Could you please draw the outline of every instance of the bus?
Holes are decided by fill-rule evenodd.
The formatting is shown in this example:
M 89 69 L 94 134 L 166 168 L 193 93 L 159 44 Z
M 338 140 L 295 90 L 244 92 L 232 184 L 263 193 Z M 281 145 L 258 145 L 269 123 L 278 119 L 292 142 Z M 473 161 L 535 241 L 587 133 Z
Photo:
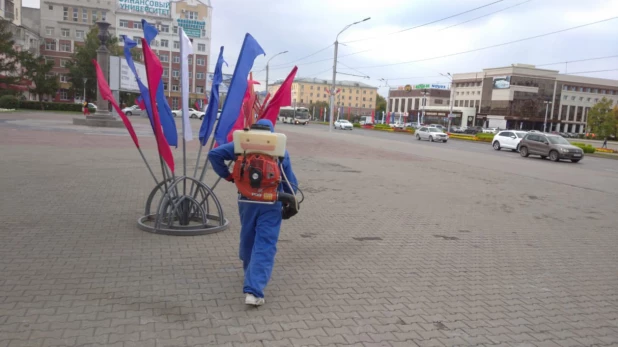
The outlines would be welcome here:
M 281 107 L 279 112 L 278 119 L 279 121 L 284 123 L 306 125 L 309 123 L 310 114 L 308 109 L 304 107 Z

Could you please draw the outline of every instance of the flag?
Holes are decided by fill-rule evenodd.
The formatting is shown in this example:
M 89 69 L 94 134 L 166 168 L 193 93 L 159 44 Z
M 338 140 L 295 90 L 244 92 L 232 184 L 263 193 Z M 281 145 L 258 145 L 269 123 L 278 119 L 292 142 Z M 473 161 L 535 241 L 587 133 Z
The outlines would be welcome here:
M 375 124 L 375 111 L 376 110 L 372 109 L 371 118 L 371 124 Z
M 199 137 L 201 145 L 204 146 L 208 140 L 213 129 L 214 124 L 217 118 L 219 102 L 219 86 L 222 82 L 222 67 L 223 63 L 226 63 L 223 58 L 224 47 L 221 45 L 219 56 L 215 67 L 211 91 L 210 99 L 205 112 L 205 116 L 203 118 L 199 133 Z
M 156 101 L 157 107 L 160 117 L 160 119 L 166 139 L 169 145 L 177 147 L 178 143 L 178 138 L 176 126 L 172 111 L 165 96 L 164 85 L 163 80 L 161 79 L 156 89 Z M 142 25 L 144 36 L 149 46 L 151 42 L 156 36 L 158 34 L 158 30 L 153 25 L 149 24 L 146 20 L 142 19 Z
M 146 110 L 146 108 L 144 100 L 141 95 L 136 99 L 136 101 L 137 105 L 139 106 L 141 110 Z
M 248 33 L 247 33 L 244 39 L 243 45 L 241 49 L 223 108 L 217 128 L 215 131 L 215 139 L 219 145 L 227 142 L 227 135 L 234 125 L 242 107 L 242 102 L 248 84 L 247 77 L 253 65 L 255 58 L 259 55 L 265 53 L 257 41 Z
M 269 93 L 267 93 L 264 100 L 258 113 L 258 117 L 260 117 L 263 113 L 264 112 L 267 105 L 269 101 L 271 94 Z
M 172 152 L 167 142 L 164 134 L 156 105 L 156 90 L 155 88 L 159 83 L 162 77 L 163 69 L 160 62 L 152 51 L 144 38 L 142 38 L 142 42 L 145 66 L 148 78 L 149 94 L 155 135 L 157 142 L 159 153 L 170 169 L 173 174 L 174 170 L 174 161 Z
M 291 71 L 284 81 L 279 89 L 275 93 L 271 100 L 259 118 L 269 120 L 275 125 L 278 118 L 280 107 L 290 106 L 292 102 L 292 84 L 298 68 L 295 66 Z
M 185 140 L 190 141 L 193 139 L 188 107 L 189 101 L 189 72 L 188 59 L 189 55 L 193 54 L 193 49 L 190 40 L 184 32 L 183 28 L 179 27 L 180 52 L 181 58 L 181 94 L 183 125 L 183 136 Z M 196 100 L 195 105 L 199 111 L 199 106 Z
M 137 46 L 137 43 L 125 35 L 121 35 L 124 42 L 124 54 L 127 64 L 135 77 L 139 89 L 141 94 L 140 97 L 141 98 L 148 115 L 151 126 L 154 133 L 154 125 L 152 117 L 152 112 L 150 109 L 151 105 L 149 93 L 148 88 L 143 82 L 137 73 L 131 53 L 131 49 Z M 139 98 L 138 101 L 139 104 Z
M 109 86 L 101 69 L 95 58 L 92 61 L 96 71 L 97 78 L 97 82 L 102 99 L 109 101 L 117 112 L 121 118 L 131 137 L 137 148 L 139 147 L 138 139 L 132 125 L 129 120 L 125 114 L 119 106 L 114 98 Z

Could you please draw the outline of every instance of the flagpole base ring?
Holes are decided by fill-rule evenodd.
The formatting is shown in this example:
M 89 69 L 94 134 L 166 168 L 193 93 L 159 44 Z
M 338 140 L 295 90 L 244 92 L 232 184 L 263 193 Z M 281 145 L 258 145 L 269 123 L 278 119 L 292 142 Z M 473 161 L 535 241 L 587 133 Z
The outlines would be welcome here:
M 145 208 L 144 215 L 137 220 L 137 225 L 141 230 L 157 234 L 176 236 L 192 236 L 212 234 L 226 230 L 229 226 L 229 222 L 224 216 L 222 206 L 211 188 L 202 182 L 192 177 L 180 176 L 170 178 L 161 182 L 153 188 L 147 200 Z M 158 198 L 156 209 L 152 210 L 153 204 Z

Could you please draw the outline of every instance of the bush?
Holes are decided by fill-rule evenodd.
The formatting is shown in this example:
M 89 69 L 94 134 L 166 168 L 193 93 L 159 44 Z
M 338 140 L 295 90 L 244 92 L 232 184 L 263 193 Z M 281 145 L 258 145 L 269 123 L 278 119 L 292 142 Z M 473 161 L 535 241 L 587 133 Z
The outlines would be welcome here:
M 573 143 L 571 144 L 580 148 L 585 152 L 583 153 L 595 153 L 596 149 L 592 145 L 588 144 L 580 143 Z
M 1 97 L 0 98 L 0 108 L 7 109 L 17 109 L 19 106 L 19 100 L 14 96 L 9 95 L 5 95 Z
M 387 124 L 375 124 L 374 127 L 374 129 L 380 130 L 381 129 L 391 129 L 391 127 Z
M 353 123 L 353 127 L 355 128 L 359 128 L 362 126 L 358 123 Z
M 474 136 L 476 137 L 478 141 L 487 142 L 491 142 L 493 139 L 495 135 L 496 134 L 490 133 L 478 133 Z
M 19 107 L 22 109 L 43 110 L 54 111 L 67 111 L 78 112 L 82 111 L 82 105 L 73 103 L 57 103 L 49 102 L 27 101 L 21 102 Z

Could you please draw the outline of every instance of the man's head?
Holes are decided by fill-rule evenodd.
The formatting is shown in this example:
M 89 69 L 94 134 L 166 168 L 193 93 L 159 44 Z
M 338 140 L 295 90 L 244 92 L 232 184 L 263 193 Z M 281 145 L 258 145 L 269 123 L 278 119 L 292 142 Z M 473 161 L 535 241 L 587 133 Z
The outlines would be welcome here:
M 266 130 L 266 128 L 270 129 L 270 132 L 274 132 L 274 127 L 271 121 L 269 120 L 263 119 L 259 119 L 255 124 L 251 126 L 251 129 L 258 130 Z

